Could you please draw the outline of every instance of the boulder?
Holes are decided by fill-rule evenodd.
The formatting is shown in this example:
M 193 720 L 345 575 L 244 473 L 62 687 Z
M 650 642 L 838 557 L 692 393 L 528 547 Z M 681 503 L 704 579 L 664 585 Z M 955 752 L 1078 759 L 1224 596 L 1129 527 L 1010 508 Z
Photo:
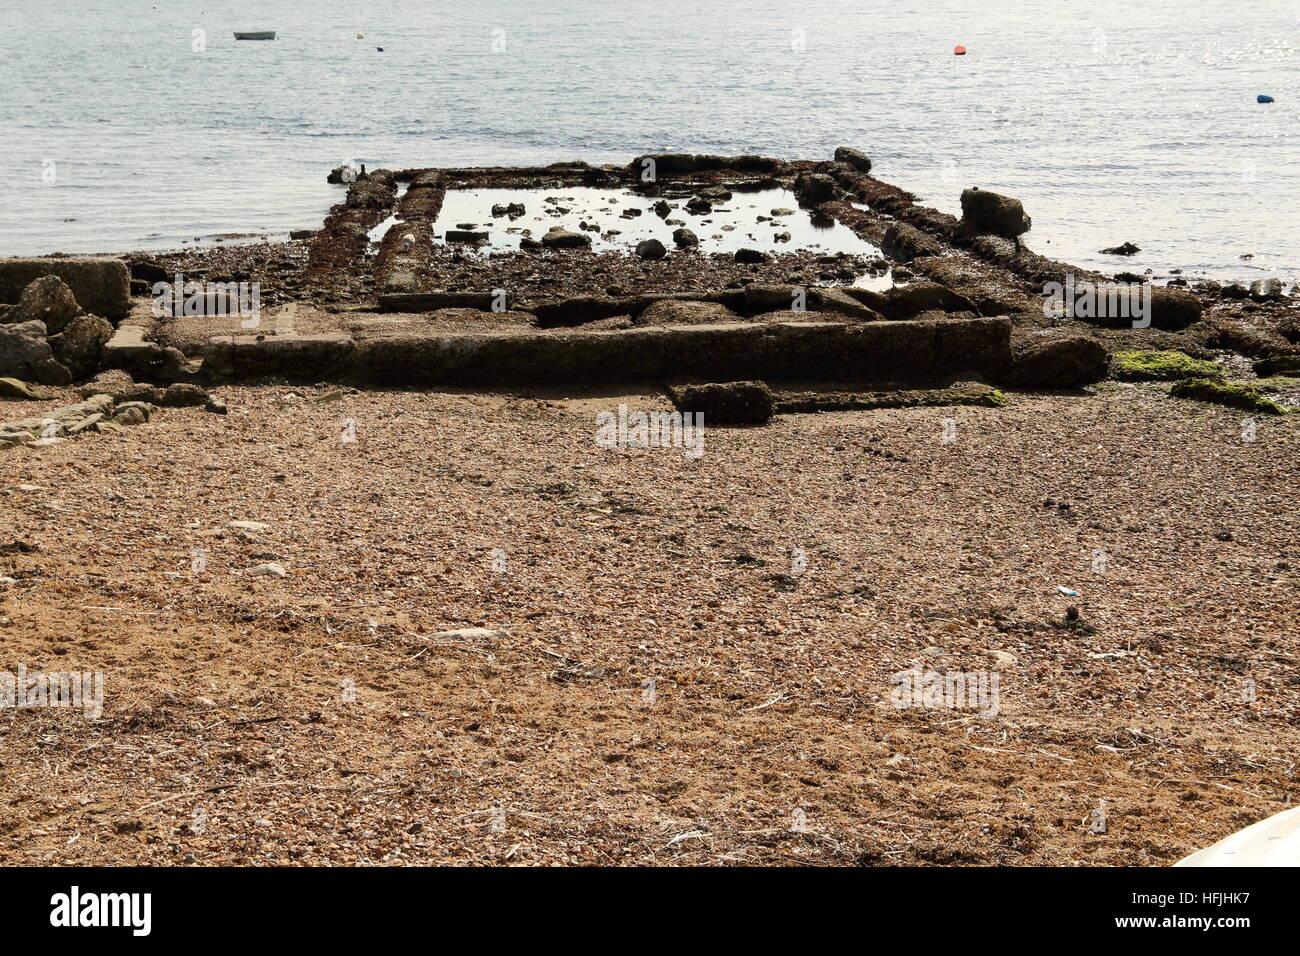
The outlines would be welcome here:
M 204 406 L 209 402 L 210 397 L 206 390 L 196 385 L 189 383 L 176 383 L 169 386 L 156 403 L 164 407 L 181 407 Z
M 981 233 L 990 233 L 1010 239 L 1016 239 L 1031 228 L 1031 219 L 1025 214 L 1021 201 L 999 194 L 973 187 L 963 191 L 961 196 L 962 222 L 973 231 Z
M 765 253 L 761 251 L 749 248 L 743 248 L 735 252 L 734 257 L 734 262 L 745 264 L 760 264 L 769 261 L 769 256 Z
M 674 230 L 672 238 L 675 244 L 678 248 L 684 248 L 695 247 L 699 245 L 699 240 L 696 234 L 689 228 L 681 227 Z
M 132 426 L 143 424 L 148 421 L 152 413 L 153 406 L 143 402 L 129 402 L 117 407 L 112 414 L 111 421 L 119 425 Z
M 1281 280 L 1276 278 L 1268 278 L 1254 281 L 1251 285 L 1249 291 L 1250 298 L 1259 301 L 1276 300 L 1284 298 L 1284 286 Z
M 793 191 L 800 204 L 806 207 L 815 207 L 836 198 L 838 191 L 837 185 L 832 176 L 820 173 L 802 173 L 795 179 Z
M 1039 334 L 1022 341 L 1013 349 L 1013 363 L 1008 379 L 1011 384 L 1024 387 L 1073 388 L 1101 380 L 1107 374 L 1109 358 L 1106 348 L 1094 338 L 1080 334 L 1060 334 L 1054 332 Z
M 644 240 L 638 243 L 635 248 L 635 253 L 638 258 L 645 260 L 658 260 L 662 259 L 667 255 L 667 251 L 664 245 L 660 240 L 651 238 Z
M 863 151 L 849 147 L 842 146 L 835 149 L 834 155 L 835 161 L 846 163 L 861 173 L 869 174 L 872 167 L 872 162 L 869 156 Z
M 6 323 L 18 323 L 32 321 L 41 321 L 51 335 L 62 331 L 81 310 L 71 290 L 59 277 L 51 275 L 35 279 L 24 290 L 17 305 L 6 316 Z
M 14 378 L 0 377 L 0 399 L 35 400 L 47 400 L 54 397 L 54 393 L 42 388 Z
M 48 341 L 55 358 L 68 369 L 74 380 L 82 380 L 95 374 L 100 367 L 104 347 L 113 335 L 113 328 L 107 320 L 99 316 L 87 314 L 74 318 L 60 334 L 49 337 Z
M 669 387 L 669 394 L 678 411 L 703 414 L 703 426 L 733 424 L 756 425 L 768 423 L 774 413 L 774 399 L 767 385 L 760 381 L 741 381 L 737 382 Z
M 684 208 L 690 212 L 699 215 L 704 215 L 712 212 L 712 203 L 707 199 L 701 196 L 694 196 L 685 204 Z
M 1132 256 L 1141 251 L 1140 247 L 1131 242 L 1126 242 L 1118 246 L 1100 250 L 1100 254 L 1111 255 Z
M 592 243 L 590 236 L 568 230 L 558 225 L 553 227 L 541 238 L 541 244 L 548 248 L 569 248 L 590 247 Z
M 70 384 L 72 380 L 69 370 L 55 359 L 46 336 L 46 328 L 41 321 L 27 321 L 23 323 L 0 325 L 0 375 L 51 386 L 64 386 Z
M 0 303 L 17 303 L 32 280 L 47 276 L 58 276 L 70 290 L 82 310 L 115 319 L 124 318 L 131 310 L 130 276 L 125 263 L 119 259 L 96 258 L 0 258 Z
M 1200 319 L 1203 311 L 1200 299 L 1190 291 L 1165 287 L 1152 289 L 1151 312 L 1151 325 L 1155 328 L 1170 331 L 1182 330 Z

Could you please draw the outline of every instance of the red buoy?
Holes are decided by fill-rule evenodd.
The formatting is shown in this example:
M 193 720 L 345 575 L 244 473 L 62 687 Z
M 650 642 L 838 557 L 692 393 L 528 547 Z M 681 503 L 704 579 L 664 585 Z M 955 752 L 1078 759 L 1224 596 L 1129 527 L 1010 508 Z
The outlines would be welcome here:
M 958 45 L 954 47 L 954 55 L 965 55 L 967 52 L 966 48 L 962 45 Z

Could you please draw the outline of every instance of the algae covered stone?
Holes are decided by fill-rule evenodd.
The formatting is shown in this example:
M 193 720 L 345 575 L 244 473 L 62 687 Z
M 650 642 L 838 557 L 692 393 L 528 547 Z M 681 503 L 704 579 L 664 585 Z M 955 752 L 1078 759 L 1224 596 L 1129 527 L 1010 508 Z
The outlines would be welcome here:
M 1156 351 L 1121 351 L 1113 354 L 1112 377 L 1126 381 L 1176 381 L 1190 378 L 1223 379 L 1223 369 L 1214 362 L 1194 358 L 1182 352 L 1171 350 Z
M 1251 385 L 1203 378 L 1183 380 L 1175 383 L 1170 390 L 1170 396 L 1194 399 L 1244 410 L 1280 415 L 1288 413 L 1289 409 L 1262 395 Z

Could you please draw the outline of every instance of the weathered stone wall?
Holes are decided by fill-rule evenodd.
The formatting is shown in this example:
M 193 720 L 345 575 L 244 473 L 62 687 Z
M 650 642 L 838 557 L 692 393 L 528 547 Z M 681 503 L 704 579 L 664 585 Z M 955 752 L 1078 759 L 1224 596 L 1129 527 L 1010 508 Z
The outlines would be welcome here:
M 121 260 L 102 258 L 0 258 L 0 303 L 17 303 L 28 285 L 35 279 L 49 275 L 57 276 L 67 285 L 84 311 L 115 319 L 128 315 L 131 308 L 129 271 Z
M 1011 366 L 1010 323 L 1004 318 L 950 319 L 845 324 L 832 322 L 781 322 L 642 328 L 608 332 L 562 331 L 504 335 L 467 333 L 373 339 L 357 342 L 345 335 L 291 336 L 225 336 L 212 339 L 201 374 L 209 380 L 271 378 L 306 381 L 335 377 L 373 385 L 491 387 L 521 385 L 581 385 L 612 382 L 719 381 L 739 379 L 922 382 L 966 372 L 997 377 Z

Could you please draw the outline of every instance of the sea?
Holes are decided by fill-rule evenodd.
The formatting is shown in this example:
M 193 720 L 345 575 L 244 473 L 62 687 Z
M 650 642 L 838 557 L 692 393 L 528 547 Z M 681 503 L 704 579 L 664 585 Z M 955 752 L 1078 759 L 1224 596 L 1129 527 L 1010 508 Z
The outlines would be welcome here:
M 974 185 L 1020 197 L 1034 222 L 1026 244 L 1039 252 L 1092 268 L 1244 281 L 1270 276 L 1300 280 L 1300 3 L 1295 0 L 1089 0 L 870 2 L 866 0 L 532 0 L 344 2 L 340 0 L 0 0 L 0 255 L 115 252 L 243 241 L 317 226 L 343 189 L 326 183 L 328 170 L 347 161 L 381 167 L 536 164 L 567 160 L 622 163 L 643 152 L 678 151 L 827 159 L 839 144 L 869 152 L 879 178 L 913 191 L 939 210 L 957 213 L 962 188 Z M 235 31 L 275 30 L 274 41 L 236 41 Z M 1126 241 L 1141 247 L 1130 260 L 1099 252 Z

